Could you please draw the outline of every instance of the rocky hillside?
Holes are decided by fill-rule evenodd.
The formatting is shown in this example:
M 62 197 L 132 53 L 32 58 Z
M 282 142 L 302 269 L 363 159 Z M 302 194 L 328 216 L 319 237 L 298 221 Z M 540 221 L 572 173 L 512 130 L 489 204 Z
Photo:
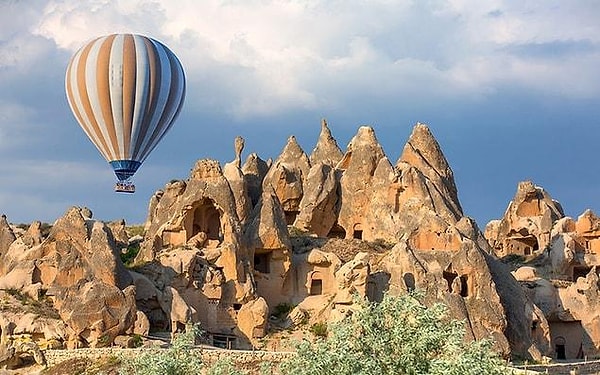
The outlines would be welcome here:
M 429 304 L 440 300 L 449 306 L 452 317 L 465 322 L 466 340 L 493 338 L 496 350 L 505 357 L 524 358 L 596 356 L 600 342 L 595 305 L 598 291 L 595 250 L 600 219 L 587 212 L 576 221 L 565 217 L 559 204 L 532 183 L 522 183 L 503 219 L 489 224 L 484 236 L 473 220 L 463 215 L 453 173 L 434 136 L 425 124 L 416 124 L 396 163 L 389 161 L 371 127 L 360 127 L 343 152 L 323 120 L 317 143 L 309 156 L 291 136 L 279 156 L 270 162 L 253 153 L 243 159 L 244 139 L 235 139 L 233 161 L 224 165 L 209 159 L 198 160 L 186 180 L 171 181 L 152 196 L 139 253 L 127 268 L 122 262 L 141 239 L 129 238 L 124 222 L 104 223 L 93 219 L 89 209 L 73 207 L 54 223 L 48 235 L 41 234 L 39 222 L 20 232 L 3 217 L 0 221 L 0 289 L 26 297 L 54 312 L 29 324 L 25 314 L 14 314 L 14 309 L 0 310 L 1 345 L 6 354 L 0 361 L 9 361 L 32 352 L 15 350 L 14 335 L 28 335 L 38 348 L 48 342 L 69 348 L 98 347 L 131 342 L 126 335 L 181 331 L 188 322 L 200 323 L 210 344 L 227 348 L 284 347 L 279 331 L 294 332 L 344 318 L 355 309 L 355 295 L 377 302 L 385 293 L 404 294 L 416 289 L 424 292 Z M 577 353 L 571 341 L 574 326 L 581 343 Z

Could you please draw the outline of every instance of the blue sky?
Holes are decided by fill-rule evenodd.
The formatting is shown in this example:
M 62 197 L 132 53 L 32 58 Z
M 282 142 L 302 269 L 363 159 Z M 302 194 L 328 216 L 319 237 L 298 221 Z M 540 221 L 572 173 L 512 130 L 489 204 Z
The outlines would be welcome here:
M 428 123 L 453 168 L 464 213 L 475 218 L 482 229 L 490 219 L 501 217 L 520 180 L 530 179 L 544 188 L 563 205 L 567 215 L 576 217 L 589 207 L 599 214 L 600 70 L 600 3 L 596 1 L 433 1 L 232 0 L 228 1 L 70 0 L 1 0 L 0 5 L 0 210 L 14 223 L 38 220 L 53 222 L 72 205 L 88 206 L 99 220 L 125 219 L 131 224 L 144 222 L 150 196 L 172 179 L 185 179 L 196 159 L 208 157 L 227 162 L 233 159 L 233 140 L 238 134 L 247 139 L 243 157 L 254 151 L 264 159 L 277 157 L 289 135 L 295 135 L 306 152 L 310 154 L 318 136 L 321 118 L 325 118 L 343 150 L 360 125 L 372 125 L 391 162 L 396 162 L 415 122 Z M 185 106 L 173 128 L 134 177 L 138 191 L 133 196 L 113 193 L 113 172 L 78 126 L 69 109 L 64 92 L 64 73 L 72 53 L 96 36 L 117 32 L 141 33 L 162 41 L 179 57 L 186 71 L 188 88 Z

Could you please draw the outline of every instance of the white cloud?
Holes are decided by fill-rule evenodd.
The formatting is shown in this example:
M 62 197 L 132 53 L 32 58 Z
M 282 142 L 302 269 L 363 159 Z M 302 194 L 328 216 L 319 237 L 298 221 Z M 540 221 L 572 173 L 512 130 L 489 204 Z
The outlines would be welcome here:
M 592 3 L 545 2 L 536 4 L 501 1 L 437 1 L 427 3 L 392 1 L 256 1 L 153 1 L 147 0 L 105 1 L 54 0 L 47 2 L 35 32 L 55 41 L 58 46 L 74 51 L 88 40 L 98 35 L 115 32 L 141 32 L 161 39 L 179 55 L 186 69 L 189 83 L 188 105 L 193 108 L 219 110 L 239 118 L 280 112 L 291 109 L 326 109 L 331 103 L 351 107 L 353 103 L 344 103 L 345 92 L 335 93 L 336 88 L 352 89 L 352 83 L 359 85 L 354 90 L 411 97 L 412 93 L 403 93 L 399 88 L 426 88 L 434 96 L 483 95 L 512 81 L 525 89 L 539 89 L 543 83 L 557 76 L 571 76 L 573 68 L 581 78 L 557 84 L 563 95 L 586 95 L 600 90 L 596 81 L 587 79 L 594 72 L 593 63 L 598 61 L 598 55 L 587 56 L 588 62 L 578 64 L 573 61 L 526 61 L 518 56 L 510 56 L 504 47 L 534 43 L 587 40 L 596 43 L 600 37 L 600 27 L 597 23 L 598 8 Z M 324 92 L 341 98 L 323 98 Z M 585 89 L 580 89 L 580 82 L 586 82 Z
M 113 175 L 77 127 L 66 102 L 63 90 L 64 70 L 72 53 L 96 36 L 117 32 L 131 32 L 149 35 L 164 42 L 181 58 L 188 80 L 187 100 L 176 132 L 189 151 L 167 142 L 162 157 L 192 160 L 195 152 L 213 153 L 206 138 L 221 136 L 218 131 L 206 131 L 204 120 L 232 124 L 228 131 L 269 132 L 269 128 L 288 126 L 288 122 L 324 117 L 344 119 L 345 132 L 359 122 L 385 118 L 391 122 L 398 117 L 427 121 L 428 114 L 458 118 L 460 111 L 488 110 L 501 93 L 511 92 L 541 103 L 550 94 L 553 103 L 580 101 L 587 104 L 600 96 L 600 8 L 595 0 L 518 2 L 502 0 L 397 1 L 393 0 L 177 0 L 0 0 L 0 155 L 5 161 L 0 173 L 12 179 L 1 181 L 0 208 L 23 206 L 35 213 L 37 204 L 47 213 L 56 208 L 42 202 L 44 194 L 68 203 L 73 193 L 67 186 L 75 186 L 96 199 L 97 185 L 110 186 Z M 139 178 L 163 183 L 173 177 L 173 170 L 154 172 L 146 165 Z M 101 209 L 120 211 L 109 204 L 100 203 Z M 63 164 L 60 159 L 80 161 Z M 483 103 L 488 104 L 484 109 L 474 108 Z M 58 215 L 67 208 L 61 203 Z

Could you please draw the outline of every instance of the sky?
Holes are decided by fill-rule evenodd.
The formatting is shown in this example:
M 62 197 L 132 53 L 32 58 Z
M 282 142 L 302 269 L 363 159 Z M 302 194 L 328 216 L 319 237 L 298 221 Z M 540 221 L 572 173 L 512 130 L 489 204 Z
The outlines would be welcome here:
M 27 223 L 36 220 L 52 223 L 74 205 L 89 207 L 99 221 L 124 219 L 131 225 L 145 222 L 150 196 L 172 179 L 186 179 L 196 159 L 213 158 L 224 164 L 234 159 L 233 141 L 239 135 L 246 139 L 243 160 L 254 151 L 263 159 L 276 158 L 292 134 L 309 155 L 316 143 L 323 117 L 343 150 L 362 124 L 372 126 L 389 159 L 395 164 L 416 122 L 428 124 L 452 167 L 464 213 L 474 218 L 482 229 L 490 219 L 501 218 L 520 181 L 531 180 L 561 203 L 567 215 L 576 218 L 588 207 L 600 215 L 600 156 L 600 3 L 596 0 L 554 1 L 446 0 L 361 0 L 0 0 L 0 210 L 12 223 Z M 91 39 L 111 33 L 138 33 L 160 40 L 179 57 L 187 77 L 187 94 L 182 112 L 173 127 L 135 175 L 136 194 L 115 194 L 113 172 L 79 127 L 68 106 L 64 90 L 64 74 L 71 56 Z

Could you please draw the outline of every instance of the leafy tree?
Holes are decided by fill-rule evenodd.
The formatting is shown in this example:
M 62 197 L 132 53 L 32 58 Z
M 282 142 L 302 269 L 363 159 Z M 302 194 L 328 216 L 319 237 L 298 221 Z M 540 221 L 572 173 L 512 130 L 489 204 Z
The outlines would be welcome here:
M 297 345 L 297 355 L 282 364 L 281 369 L 283 374 L 296 375 L 315 374 L 324 375 L 331 374 L 342 375 L 347 374 L 416 375 L 420 374 L 441 375 L 458 375 L 503 374 L 504 370 L 501 359 L 491 350 L 491 342 L 486 340 L 468 343 L 464 343 L 464 330 L 462 322 L 449 320 L 446 306 L 439 304 L 428 307 L 421 303 L 422 295 L 418 293 L 397 297 L 386 295 L 381 303 L 361 302 L 362 308 L 356 311 L 349 317 L 338 323 L 330 325 L 328 336 L 313 343 L 306 340 Z
M 195 339 L 200 333 L 199 326 L 195 325 L 184 333 L 178 334 L 172 341 L 172 345 L 167 349 L 160 349 L 144 351 L 133 358 L 123 358 L 121 370 L 123 374 L 132 375 L 177 375 L 200 374 L 204 366 L 199 351 L 193 349 Z

